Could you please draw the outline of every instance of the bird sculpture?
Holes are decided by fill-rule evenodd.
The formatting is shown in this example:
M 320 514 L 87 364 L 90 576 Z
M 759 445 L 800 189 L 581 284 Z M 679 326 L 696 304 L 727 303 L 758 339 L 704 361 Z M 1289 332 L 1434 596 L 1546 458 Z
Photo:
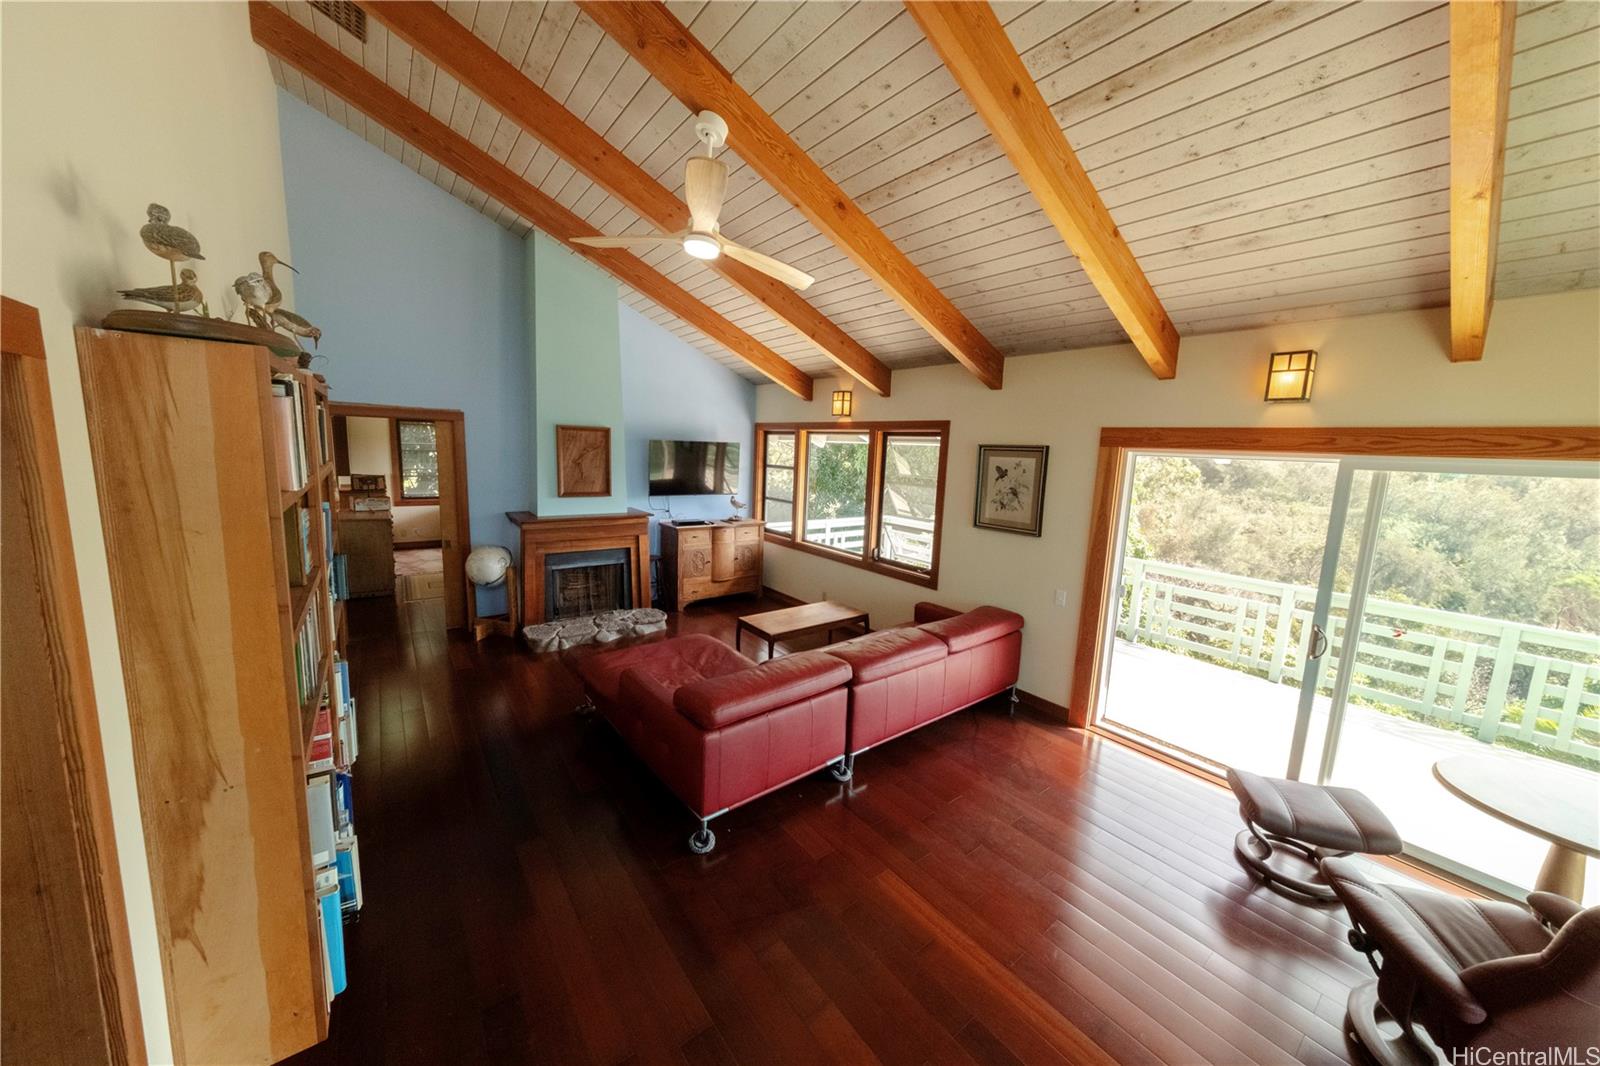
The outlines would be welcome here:
M 295 267 L 279 259 L 271 251 L 262 251 L 259 255 L 261 270 L 235 279 L 234 288 L 246 308 L 246 315 L 253 324 L 266 329 L 274 328 L 272 316 L 282 303 L 283 295 L 273 277 L 273 267 L 280 265 L 298 273 Z
M 270 314 L 274 326 L 288 332 L 296 338 L 308 338 L 312 340 L 314 349 L 318 344 L 323 331 L 298 314 L 278 308 Z
M 147 249 L 157 256 L 168 261 L 171 274 L 171 286 L 175 293 L 179 286 L 176 263 L 204 259 L 197 238 L 187 230 L 170 224 L 171 212 L 160 204 L 152 203 L 147 206 L 148 221 L 140 230 L 140 236 Z
M 252 272 L 236 279 L 233 287 L 244 306 L 246 316 L 251 323 L 264 328 L 270 328 L 265 316 L 264 307 L 271 297 L 271 290 L 265 278 L 258 272 Z
M 185 267 L 179 274 L 182 283 L 176 285 L 158 286 L 119 290 L 119 294 L 125 299 L 150 304 L 177 312 L 192 310 L 203 305 L 204 297 L 196 282 L 197 276 L 194 270 Z

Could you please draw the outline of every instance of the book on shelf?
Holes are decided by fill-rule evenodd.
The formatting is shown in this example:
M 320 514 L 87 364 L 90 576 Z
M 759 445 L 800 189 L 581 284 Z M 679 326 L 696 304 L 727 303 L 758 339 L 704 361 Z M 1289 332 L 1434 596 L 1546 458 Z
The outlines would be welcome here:
M 280 487 L 287 491 L 298 491 L 306 485 L 310 474 L 306 451 L 301 390 L 294 378 L 279 378 L 272 380 L 272 406 L 275 428 L 276 453 Z
M 321 504 L 323 515 L 323 540 L 326 558 L 331 562 L 334 557 L 334 531 L 333 510 L 331 501 L 325 500 Z
M 321 941 L 324 951 L 325 994 L 329 1002 L 347 988 L 341 901 L 337 868 L 331 865 L 318 871 L 315 877 L 315 889 L 320 919 Z
M 362 885 L 358 839 L 352 830 L 340 835 L 337 847 L 336 862 L 335 866 L 338 878 L 340 907 L 346 917 L 356 914 L 364 904 L 364 893 Z
M 348 769 L 358 758 L 358 732 L 356 722 L 356 702 L 350 689 L 347 660 L 337 659 L 334 664 L 335 722 L 334 726 L 337 742 L 337 758 L 342 768 Z
M 333 716 L 329 702 L 325 699 L 317 710 L 314 720 L 312 735 L 306 758 L 308 773 L 328 771 L 335 769 L 334 735 Z
M 334 796 L 334 819 L 336 832 L 343 832 L 350 829 L 354 821 L 353 802 L 353 776 L 346 771 L 335 771 L 333 780 Z
M 322 631 L 322 614 L 316 610 L 307 610 L 303 621 L 297 631 L 294 645 L 296 682 L 298 702 L 303 705 L 316 691 L 322 680 L 323 654 Z
M 348 565 L 347 556 L 342 553 L 336 553 L 332 559 L 330 574 L 330 589 L 335 599 L 340 601 L 349 599 L 348 584 Z
M 310 851 L 314 867 L 319 868 L 331 865 L 335 860 L 336 834 L 334 822 L 334 785 L 330 773 L 308 775 L 306 788 Z
M 305 584 L 312 574 L 311 513 L 309 508 L 302 503 L 285 511 L 283 518 L 284 528 L 286 562 L 290 584 L 297 586 Z

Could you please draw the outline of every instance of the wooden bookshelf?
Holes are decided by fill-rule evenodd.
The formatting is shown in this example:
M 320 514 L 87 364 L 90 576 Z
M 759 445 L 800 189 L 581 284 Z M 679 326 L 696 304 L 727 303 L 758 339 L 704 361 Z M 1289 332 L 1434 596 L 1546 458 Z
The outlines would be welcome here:
M 333 548 L 322 504 L 337 507 L 327 386 L 320 379 L 261 347 L 82 328 L 77 342 L 118 627 L 176 1059 L 186 1063 L 275 1062 L 327 1036 L 328 1002 L 307 790 L 308 752 L 318 708 L 335 693 L 335 653 L 345 649 L 342 605 L 330 602 Z M 285 490 L 279 474 L 285 420 L 304 439 L 304 485 Z M 296 426 L 274 394 L 283 387 L 298 398 Z

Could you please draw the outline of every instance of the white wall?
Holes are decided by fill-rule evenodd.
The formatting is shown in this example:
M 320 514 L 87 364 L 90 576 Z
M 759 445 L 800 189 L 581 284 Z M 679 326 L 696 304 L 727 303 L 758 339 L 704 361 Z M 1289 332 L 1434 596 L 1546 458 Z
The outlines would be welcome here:
M 766 584 L 809 601 L 832 595 L 869 610 L 877 627 L 910 617 L 912 603 L 925 598 L 965 607 L 987 602 L 1017 610 L 1027 618 L 1021 688 L 1051 701 L 1065 704 L 1070 685 L 1099 432 L 1105 426 L 1347 426 L 1600 424 L 1600 293 L 1587 291 L 1502 301 L 1495 306 L 1484 360 L 1474 365 L 1447 361 L 1448 313 L 1443 309 L 1281 325 L 1255 330 L 1183 338 L 1176 380 L 1157 381 L 1129 345 L 1014 358 L 1006 361 L 1004 390 L 991 392 L 958 365 L 896 371 L 889 399 L 854 386 L 855 416 L 862 420 L 948 419 L 952 422 L 939 590 L 935 592 L 781 546 L 767 545 Z M 1042 538 L 973 528 L 976 448 L 985 443 L 1050 445 Z M 1310 404 L 1269 405 L 1262 402 L 1268 352 L 1304 348 L 1320 351 L 1314 397 Z M 827 421 L 830 391 L 848 384 L 819 381 L 810 405 L 771 385 L 757 388 L 757 420 Z M 1055 590 L 1066 592 L 1066 607 L 1053 605 Z
M 251 43 L 244 3 L 5 3 L 0 5 L 0 126 L 0 291 L 40 310 L 104 743 L 114 822 L 132 936 L 139 996 L 150 1060 L 169 1061 L 171 1050 L 146 856 L 139 819 L 127 711 L 72 330 L 122 305 L 114 288 L 167 283 L 168 265 L 145 251 L 137 235 L 151 200 L 168 206 L 176 223 L 196 233 L 208 260 L 194 265 L 216 314 L 236 305 L 231 280 L 255 268 L 257 253 L 267 248 L 289 259 L 274 90 L 264 55 Z

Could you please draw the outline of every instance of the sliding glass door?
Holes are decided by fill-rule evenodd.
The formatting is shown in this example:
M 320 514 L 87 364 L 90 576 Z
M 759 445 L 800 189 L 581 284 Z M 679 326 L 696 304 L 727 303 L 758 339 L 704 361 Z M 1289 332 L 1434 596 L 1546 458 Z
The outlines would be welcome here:
M 1151 453 L 1131 455 L 1124 485 L 1120 593 L 1115 599 L 1114 637 L 1100 706 L 1102 723 L 1215 770 L 1230 766 L 1281 776 L 1289 760 L 1304 699 L 1299 679 L 1327 649 L 1326 629 L 1312 618 L 1338 471 L 1337 461 L 1208 455 Z
M 1462 800 L 1441 784 L 1438 766 L 1472 766 L 1508 781 L 1560 781 L 1562 794 L 1587 797 L 1591 822 L 1600 816 L 1600 583 L 1600 484 L 1591 468 L 1571 464 L 1347 461 L 1371 479 L 1365 514 L 1346 522 L 1363 533 L 1346 605 L 1351 618 L 1360 618 L 1359 639 L 1341 641 L 1321 752 L 1302 769 L 1308 779 L 1360 788 L 1390 815 L 1413 853 L 1503 890 L 1526 888 L 1541 866 L 1548 843 Z
M 1097 723 L 1216 772 L 1229 767 L 1361 788 L 1389 814 L 1416 855 L 1503 890 L 1532 884 L 1547 842 L 1460 800 L 1442 785 L 1434 766 L 1451 759 L 1560 782 L 1565 794 L 1600 798 L 1600 485 L 1595 464 L 1241 456 L 1134 452 L 1125 458 L 1115 577 L 1106 623 Z

